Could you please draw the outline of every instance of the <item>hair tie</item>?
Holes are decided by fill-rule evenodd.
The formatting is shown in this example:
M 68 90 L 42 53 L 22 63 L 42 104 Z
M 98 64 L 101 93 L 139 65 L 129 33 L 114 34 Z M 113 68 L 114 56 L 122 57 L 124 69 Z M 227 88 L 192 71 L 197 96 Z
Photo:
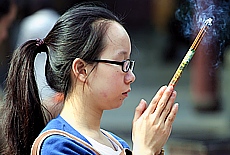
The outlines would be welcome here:
M 38 38 L 37 40 L 36 38 L 36 42 L 37 50 L 36 48 L 37 53 L 46 52 L 48 52 L 48 48 L 45 43 L 43 39 Z
M 36 43 L 37 41 L 36 46 L 40 47 L 38 46 L 40 46 L 44 44 L 44 43 L 43 39 L 38 38 L 37 40 L 36 38 Z

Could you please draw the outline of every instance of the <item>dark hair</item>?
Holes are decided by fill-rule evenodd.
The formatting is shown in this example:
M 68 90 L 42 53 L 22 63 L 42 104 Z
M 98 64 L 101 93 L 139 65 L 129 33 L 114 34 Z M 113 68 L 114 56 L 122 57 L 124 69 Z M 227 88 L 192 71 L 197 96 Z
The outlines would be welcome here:
M 41 104 L 34 74 L 34 60 L 37 54 L 42 51 L 46 51 L 47 55 L 46 68 L 46 76 L 47 82 L 52 89 L 65 95 L 67 94 L 71 86 L 70 74 L 72 62 L 73 62 L 75 58 L 81 58 L 87 63 L 93 63 L 93 60 L 99 57 L 104 46 L 103 43 L 103 38 L 109 21 L 115 21 L 121 24 L 120 20 L 104 6 L 94 3 L 82 3 L 84 4 L 75 5 L 62 15 L 48 34 L 43 40 L 44 44 L 35 45 L 39 42 L 36 40 L 31 40 L 26 42 L 22 46 L 15 50 L 11 60 L 9 72 L 6 80 L 5 97 L 5 110 L 7 114 L 6 121 L 6 126 L 7 146 L 4 154 L 18 154 L 29 155 L 32 144 L 34 140 L 45 126 L 44 109 Z

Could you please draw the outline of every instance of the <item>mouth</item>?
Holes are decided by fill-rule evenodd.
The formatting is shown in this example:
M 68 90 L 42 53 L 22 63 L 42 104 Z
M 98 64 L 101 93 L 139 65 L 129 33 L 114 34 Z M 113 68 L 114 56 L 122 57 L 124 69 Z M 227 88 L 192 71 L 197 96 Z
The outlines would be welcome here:
M 127 97 L 128 97 L 128 93 L 132 90 L 130 88 L 129 90 L 121 94 L 123 95 Z

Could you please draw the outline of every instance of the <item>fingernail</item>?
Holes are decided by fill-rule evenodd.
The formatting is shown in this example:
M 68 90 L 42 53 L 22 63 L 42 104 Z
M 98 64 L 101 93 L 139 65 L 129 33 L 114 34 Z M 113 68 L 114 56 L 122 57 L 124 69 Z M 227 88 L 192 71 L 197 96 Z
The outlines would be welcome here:
M 142 98 L 139 104 L 139 106 L 145 106 L 146 105 L 146 101 L 143 99 Z
M 141 99 L 141 103 L 146 103 L 145 99 Z
M 179 106 L 179 103 L 175 103 L 174 106 L 176 108 L 180 107 Z

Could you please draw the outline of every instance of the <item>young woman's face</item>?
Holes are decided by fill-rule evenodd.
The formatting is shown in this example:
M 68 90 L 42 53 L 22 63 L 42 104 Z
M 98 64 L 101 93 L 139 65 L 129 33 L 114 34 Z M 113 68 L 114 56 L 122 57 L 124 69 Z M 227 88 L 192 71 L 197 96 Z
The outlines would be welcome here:
M 131 90 L 130 84 L 135 81 L 135 76 L 131 70 L 126 73 L 122 71 L 122 66 L 103 62 L 99 62 L 94 70 L 90 75 L 88 79 L 88 84 L 92 99 L 93 99 L 93 103 L 98 103 L 97 105 L 103 110 L 107 110 L 117 108 L 121 106 L 123 101 L 128 95 Z M 104 38 L 105 48 L 102 53 L 99 59 L 104 60 L 110 60 L 122 62 L 122 61 L 130 58 L 131 50 L 131 46 L 130 39 L 126 31 L 119 23 L 115 22 L 111 22 L 107 31 Z

